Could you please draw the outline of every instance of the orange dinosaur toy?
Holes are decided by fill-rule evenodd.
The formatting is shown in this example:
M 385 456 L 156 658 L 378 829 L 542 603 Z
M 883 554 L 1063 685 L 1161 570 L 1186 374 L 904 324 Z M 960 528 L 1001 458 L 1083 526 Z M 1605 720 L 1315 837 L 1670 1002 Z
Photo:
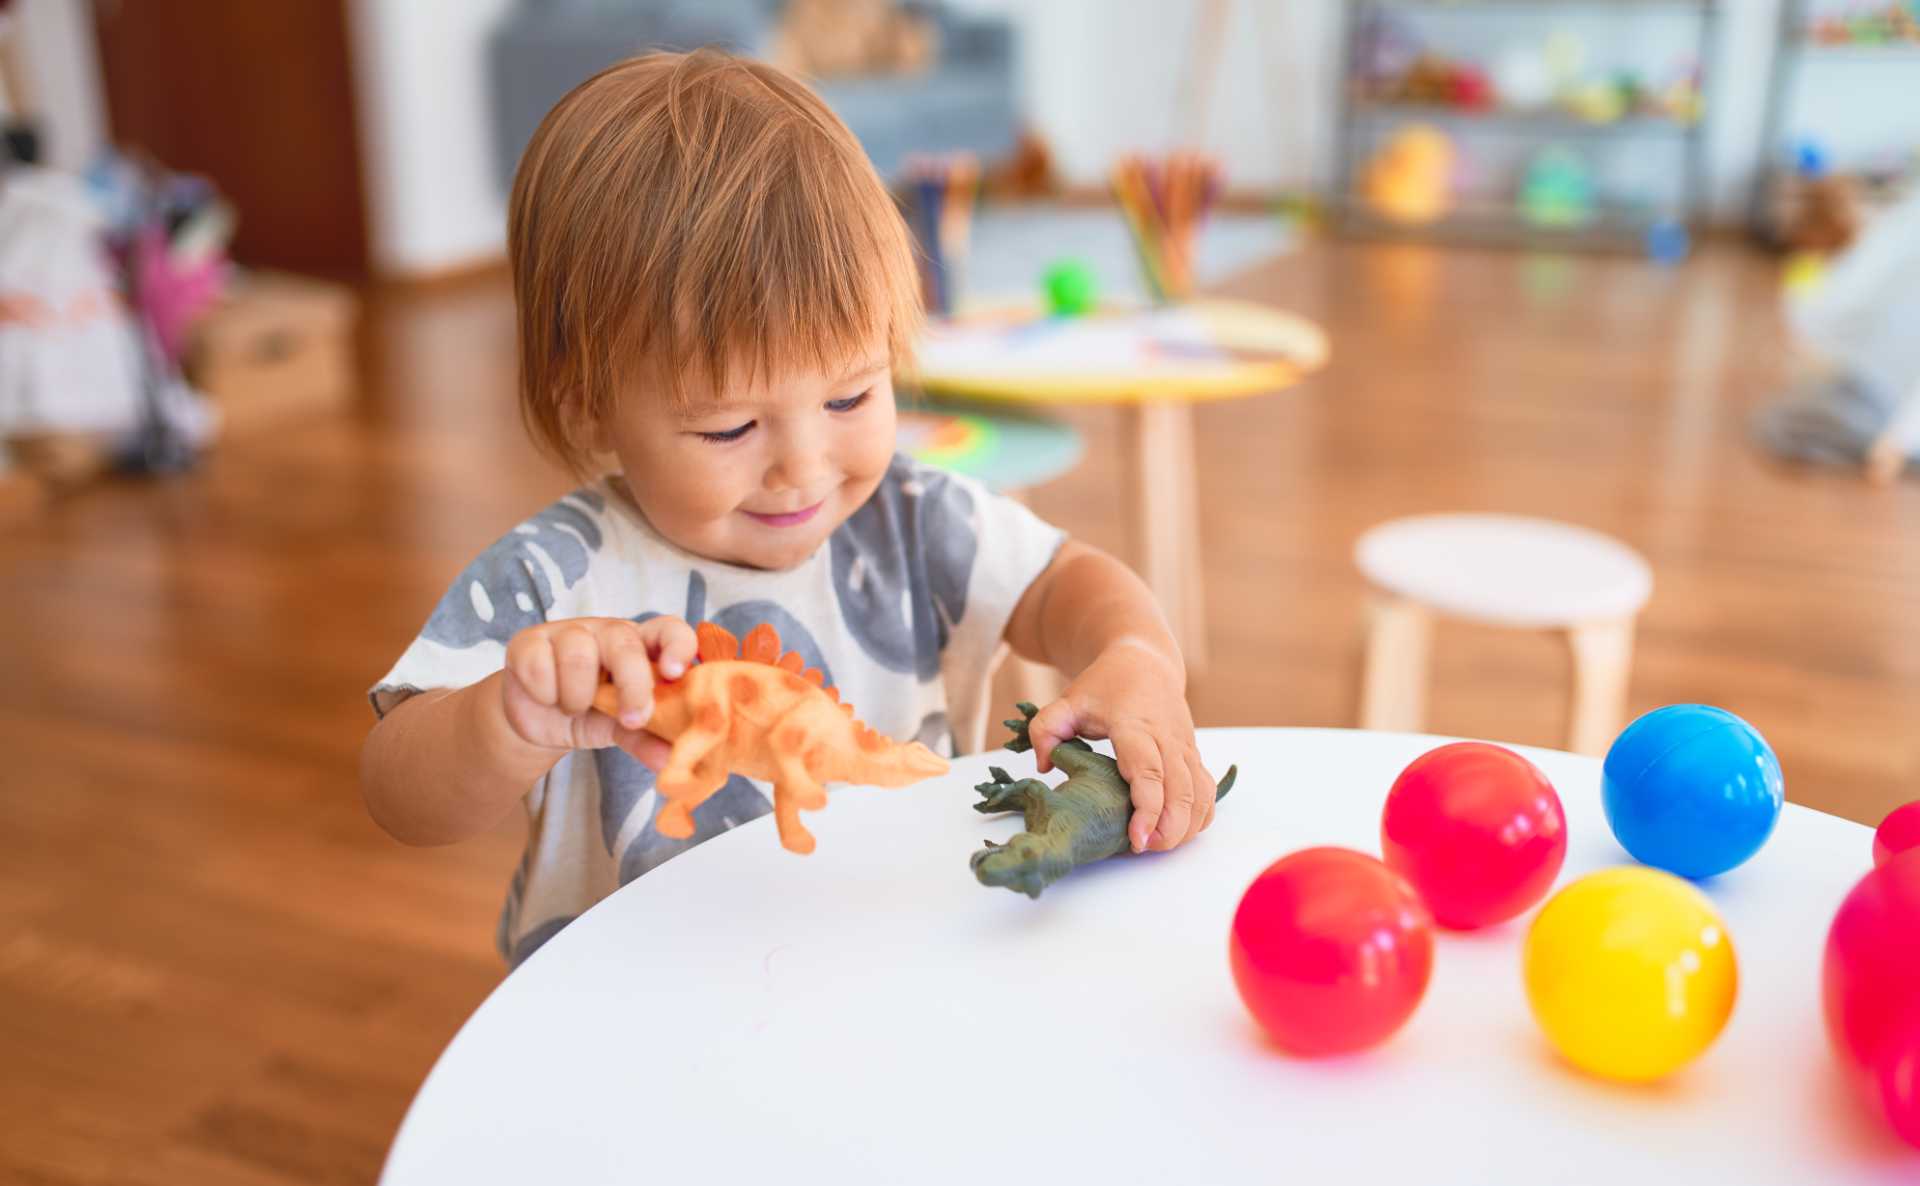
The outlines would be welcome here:
M 698 625 L 698 661 L 679 680 L 655 682 L 655 708 L 646 730 L 673 744 L 668 764 L 656 777 L 656 790 L 664 801 L 654 825 L 662 835 L 680 839 L 693 835 L 692 812 L 725 784 L 731 772 L 774 783 L 775 818 L 783 847 L 800 854 L 812 852 L 816 840 L 799 822 L 798 812 L 826 806 L 825 781 L 839 781 L 885 787 L 901 787 L 948 771 L 948 762 L 918 742 L 898 745 L 853 717 L 853 708 L 794 652 L 782 653 L 779 637 L 770 625 L 757 625 L 742 642 L 716 624 Z M 608 681 L 597 692 L 594 707 L 617 716 L 619 694 Z

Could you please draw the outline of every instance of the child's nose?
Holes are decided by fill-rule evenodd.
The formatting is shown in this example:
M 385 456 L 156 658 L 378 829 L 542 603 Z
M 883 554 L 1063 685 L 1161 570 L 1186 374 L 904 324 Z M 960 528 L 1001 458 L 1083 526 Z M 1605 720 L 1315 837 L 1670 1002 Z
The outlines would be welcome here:
M 767 487 L 774 490 L 795 489 L 813 493 L 823 484 L 829 468 L 824 451 L 807 443 L 797 443 L 782 451 L 765 479 Z

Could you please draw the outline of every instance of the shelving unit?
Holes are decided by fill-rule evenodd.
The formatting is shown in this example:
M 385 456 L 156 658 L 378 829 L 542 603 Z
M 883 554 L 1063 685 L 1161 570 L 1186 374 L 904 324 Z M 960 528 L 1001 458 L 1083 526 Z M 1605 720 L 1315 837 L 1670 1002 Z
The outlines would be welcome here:
M 1673 220 L 1693 230 L 1703 204 L 1706 185 L 1706 148 L 1718 11 L 1716 0 L 1353 0 L 1345 6 L 1346 61 L 1342 80 L 1334 210 L 1338 228 L 1355 236 L 1451 240 L 1472 243 L 1641 250 L 1657 224 Z M 1702 99 L 1697 119 L 1651 114 L 1630 114 L 1608 122 L 1594 122 L 1560 109 L 1470 109 L 1445 105 L 1383 101 L 1366 94 L 1356 73 L 1364 51 L 1366 31 L 1382 13 L 1490 12 L 1566 15 L 1590 21 L 1657 10 L 1681 12 L 1691 18 L 1693 58 L 1700 64 Z M 1459 138 L 1499 138 L 1511 149 L 1517 141 L 1536 150 L 1560 143 L 1583 151 L 1612 143 L 1640 145 L 1675 152 L 1679 177 L 1676 197 L 1656 209 L 1620 202 L 1595 201 L 1590 217 L 1576 225 L 1542 226 L 1525 219 L 1517 203 L 1457 202 L 1441 219 L 1412 225 L 1394 221 L 1369 208 L 1359 188 L 1370 146 L 1383 142 L 1393 128 L 1418 123 L 1431 125 Z
M 1842 67 L 1852 70 L 1899 70 L 1903 78 L 1911 77 L 1912 93 L 1920 93 L 1920 40 L 1899 40 L 1875 43 L 1840 43 L 1821 41 L 1813 34 L 1818 5 L 1811 0 L 1783 0 L 1763 128 L 1763 155 L 1750 200 L 1750 222 L 1756 234 L 1772 240 L 1778 231 L 1772 224 L 1773 191 L 1792 174 L 1793 145 L 1788 142 L 1789 123 L 1800 81 L 1811 70 Z M 1913 133 L 1915 144 L 1920 147 L 1920 103 L 1909 107 L 1915 114 Z

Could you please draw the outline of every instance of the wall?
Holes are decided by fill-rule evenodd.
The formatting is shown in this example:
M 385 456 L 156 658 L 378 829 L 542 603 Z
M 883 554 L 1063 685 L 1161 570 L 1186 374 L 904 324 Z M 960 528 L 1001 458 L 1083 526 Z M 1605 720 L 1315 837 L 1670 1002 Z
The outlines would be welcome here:
M 498 258 L 504 249 L 504 200 L 494 180 L 489 132 L 490 108 L 485 76 L 485 37 L 510 6 L 511 0 L 350 0 L 363 163 L 376 268 L 388 275 L 432 274 Z
M 105 109 L 92 26 L 92 14 L 87 0 L 22 0 L 14 5 L 17 34 L 25 48 L 26 69 L 41 125 L 45 164 L 68 170 L 82 169 L 106 142 Z

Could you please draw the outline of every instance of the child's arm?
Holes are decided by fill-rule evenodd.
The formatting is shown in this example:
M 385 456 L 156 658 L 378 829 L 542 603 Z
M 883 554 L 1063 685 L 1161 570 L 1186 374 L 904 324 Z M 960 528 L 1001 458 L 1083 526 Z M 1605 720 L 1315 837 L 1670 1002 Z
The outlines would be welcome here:
M 569 751 L 618 745 L 654 766 L 665 758 L 666 745 L 642 729 L 651 713 L 655 669 L 672 680 L 692 663 L 697 645 L 693 631 L 681 619 L 662 617 L 640 624 L 624 619 L 570 619 L 521 630 L 508 645 L 504 670 L 463 689 L 422 692 L 395 707 L 371 731 L 361 753 L 361 783 L 369 814 L 396 839 L 409 844 L 450 844 L 488 829 Z M 621 692 L 619 720 L 590 708 L 604 668 Z
M 1199 757 L 1191 713 L 1185 698 L 1186 669 L 1180 651 L 1149 589 L 1128 567 L 1099 550 L 1070 539 L 1024 594 L 1006 628 L 1006 640 L 1019 655 L 1060 668 L 1072 681 L 1061 699 L 1043 707 L 1029 727 L 1041 771 L 1049 770 L 1053 746 L 1075 735 L 1111 737 L 1121 773 L 1130 783 L 1135 808 L 1128 835 L 1135 850 L 1176 847 L 1211 822 L 1216 787 Z

